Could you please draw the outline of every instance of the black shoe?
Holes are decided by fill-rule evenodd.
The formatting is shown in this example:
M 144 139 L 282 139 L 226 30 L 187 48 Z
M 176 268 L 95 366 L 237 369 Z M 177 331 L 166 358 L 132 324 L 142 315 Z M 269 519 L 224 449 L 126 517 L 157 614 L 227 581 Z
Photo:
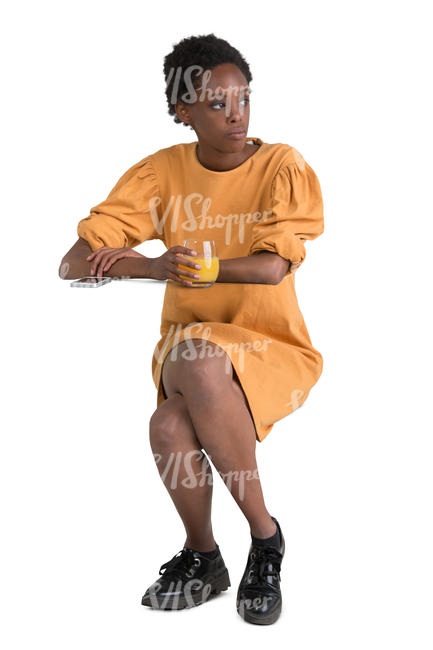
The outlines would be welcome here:
M 146 591 L 142 599 L 142 604 L 157 609 L 180 609 L 187 608 L 204 603 L 208 598 L 210 594 L 218 594 L 226 589 L 231 585 L 228 572 L 217 543 L 218 554 L 215 559 L 210 559 L 199 552 L 185 547 L 170 560 L 160 567 L 159 573 L 162 577 L 156 580 Z
M 277 526 L 280 537 L 280 549 L 270 546 L 261 546 L 255 545 L 251 542 L 248 558 L 245 570 L 238 588 L 236 605 L 238 613 L 247 622 L 264 625 L 274 623 L 280 615 L 282 607 L 282 600 L 280 586 L 280 569 L 285 550 L 285 541 L 279 524 L 275 517 L 271 517 Z

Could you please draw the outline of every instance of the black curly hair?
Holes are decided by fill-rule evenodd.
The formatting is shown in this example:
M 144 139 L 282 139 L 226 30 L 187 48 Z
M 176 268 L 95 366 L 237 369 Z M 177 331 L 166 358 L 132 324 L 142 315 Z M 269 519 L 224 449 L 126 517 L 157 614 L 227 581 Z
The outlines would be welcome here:
M 225 40 L 217 37 L 212 33 L 205 35 L 187 37 L 175 44 L 172 52 L 165 56 L 163 69 L 166 86 L 165 91 L 168 107 L 168 113 L 174 116 L 174 121 L 192 129 L 190 125 L 186 124 L 179 119 L 174 108 L 178 97 L 182 97 L 188 90 L 183 74 L 176 76 L 176 72 L 180 66 L 182 71 L 190 66 L 197 65 L 204 69 L 211 69 L 223 63 L 232 63 L 240 69 L 249 84 L 252 79 L 250 68 L 247 62 L 237 49 L 233 47 Z M 191 82 L 193 87 L 197 87 L 202 73 L 198 69 L 191 73 Z M 177 91 L 172 98 L 173 88 L 176 78 L 178 86 Z

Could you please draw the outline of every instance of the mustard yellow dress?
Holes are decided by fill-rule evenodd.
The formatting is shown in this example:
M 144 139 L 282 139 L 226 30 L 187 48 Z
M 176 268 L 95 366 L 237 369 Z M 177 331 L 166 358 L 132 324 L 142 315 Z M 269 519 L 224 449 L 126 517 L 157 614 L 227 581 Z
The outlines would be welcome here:
M 221 346 L 232 362 L 248 401 L 255 427 L 257 441 L 263 441 L 275 423 L 292 412 L 303 403 L 322 373 L 323 357 L 313 346 L 297 301 L 295 289 L 295 273 L 306 258 L 305 240 L 314 239 L 324 232 L 323 204 L 320 184 L 314 171 L 294 147 L 281 143 L 265 143 L 259 138 L 247 138 L 260 146 L 244 163 L 229 171 L 212 171 L 201 165 L 196 152 L 197 142 L 182 143 L 156 151 L 128 169 L 119 180 L 106 199 L 90 210 L 90 215 L 78 222 L 77 234 L 88 241 L 93 251 L 101 247 L 134 247 L 146 240 L 161 239 L 167 248 L 183 244 L 184 239 L 215 240 L 218 259 L 242 257 L 264 250 L 274 252 L 294 263 L 278 285 L 215 282 L 210 288 L 190 288 L 167 280 L 161 319 L 160 339 L 155 347 L 152 359 L 152 373 L 157 392 L 157 407 L 166 399 L 161 382 L 162 363 L 173 347 L 186 339 L 205 339 Z

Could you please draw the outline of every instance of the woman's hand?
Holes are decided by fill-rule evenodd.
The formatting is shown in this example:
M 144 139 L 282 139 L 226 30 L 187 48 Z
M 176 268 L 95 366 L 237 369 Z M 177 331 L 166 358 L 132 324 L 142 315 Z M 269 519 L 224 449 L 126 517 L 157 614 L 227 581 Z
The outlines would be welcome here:
M 160 280 L 170 279 L 180 284 L 190 286 L 192 282 L 179 277 L 181 275 L 199 279 L 199 275 L 192 270 L 196 269 L 199 270 L 202 266 L 194 262 L 183 257 L 183 255 L 195 256 L 197 252 L 179 245 L 170 248 L 161 256 L 152 260 L 152 278 Z M 182 264 L 182 266 L 191 267 L 192 272 L 179 268 L 178 264 Z
M 109 270 L 113 263 L 120 259 L 127 257 L 145 257 L 130 247 L 114 248 L 103 246 L 92 253 L 87 257 L 87 261 L 92 261 L 90 275 L 95 275 L 99 277 L 103 276 L 105 271 Z

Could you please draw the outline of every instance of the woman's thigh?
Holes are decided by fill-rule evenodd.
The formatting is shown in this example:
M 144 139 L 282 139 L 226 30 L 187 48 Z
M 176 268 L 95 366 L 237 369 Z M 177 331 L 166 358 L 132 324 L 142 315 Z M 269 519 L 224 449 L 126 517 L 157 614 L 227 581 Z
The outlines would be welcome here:
M 179 378 L 180 373 L 176 367 L 178 360 L 183 361 L 181 354 L 184 350 L 189 349 L 194 345 L 190 342 L 196 340 L 202 343 L 204 339 L 189 339 L 188 342 L 184 341 L 178 344 L 172 350 L 167 356 L 163 365 L 161 378 L 163 389 L 167 397 L 177 393 L 182 394 Z M 249 404 L 237 374 L 231 362 L 223 348 L 212 342 L 206 341 L 206 345 L 214 352 L 218 353 L 217 355 L 209 356 L 210 360 L 216 357 L 223 359 L 223 367 L 222 372 L 229 373 L 229 381 L 236 393 L 240 395 L 247 409 L 252 421 L 253 421 L 252 415 Z M 194 363 L 194 359 L 189 359 L 186 363 Z M 171 359 L 171 353 L 175 350 L 176 354 Z M 200 352 L 200 347 L 197 347 L 197 358 Z

